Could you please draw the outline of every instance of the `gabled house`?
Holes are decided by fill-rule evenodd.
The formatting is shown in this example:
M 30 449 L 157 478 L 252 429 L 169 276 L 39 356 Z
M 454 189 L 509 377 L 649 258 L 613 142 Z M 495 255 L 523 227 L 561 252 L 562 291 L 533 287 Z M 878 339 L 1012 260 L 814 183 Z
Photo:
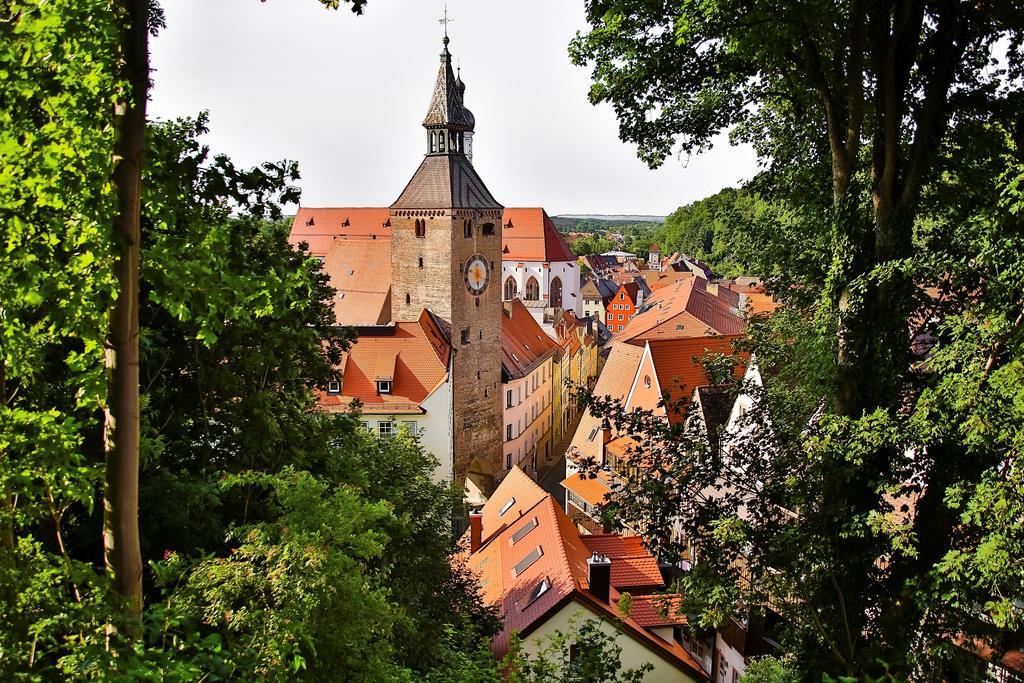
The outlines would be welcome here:
M 712 661 L 710 643 L 689 633 L 684 616 L 678 615 L 679 594 L 658 595 L 666 584 L 662 569 L 637 537 L 609 534 L 582 536 L 556 501 L 518 468 L 513 468 L 478 514 L 471 515 L 469 528 L 460 542 L 469 568 L 477 574 L 483 601 L 497 606 L 504 626 L 492 642 L 492 654 L 499 660 L 508 652 L 512 632 L 519 633 L 525 653 L 536 654 L 555 630 L 566 631 L 572 623 L 591 618 L 598 620 L 601 629 L 614 637 L 624 667 L 637 668 L 649 662 L 654 668 L 644 679 L 650 681 L 708 681 Z M 633 606 L 627 610 L 621 599 L 628 592 Z
M 504 302 L 502 322 L 502 386 L 503 398 L 505 471 L 517 466 L 526 470 L 536 477 L 540 467 L 550 461 L 553 418 L 554 364 L 559 345 L 543 330 L 519 299 Z

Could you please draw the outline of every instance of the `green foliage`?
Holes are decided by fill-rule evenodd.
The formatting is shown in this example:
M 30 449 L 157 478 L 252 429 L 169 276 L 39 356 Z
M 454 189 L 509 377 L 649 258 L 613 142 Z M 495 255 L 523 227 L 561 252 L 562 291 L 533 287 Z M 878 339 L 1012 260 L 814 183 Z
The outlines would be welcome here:
M 756 274 L 773 276 L 772 265 L 778 261 L 766 257 L 764 247 L 782 228 L 787 218 L 779 208 L 770 204 L 750 190 L 726 188 L 714 195 L 682 207 L 670 214 L 653 238 L 666 255 L 679 251 L 704 262 L 718 275 L 725 277 Z
M 729 388 L 753 398 L 729 449 L 721 453 L 693 426 L 668 427 L 649 415 L 630 415 L 594 398 L 592 408 L 639 443 L 628 462 L 639 469 L 613 506 L 669 560 L 686 545 L 664 532 L 679 522 L 700 560 L 680 585 L 691 624 L 714 625 L 739 610 L 775 608 L 784 619 L 776 635 L 800 679 L 934 679 L 970 669 L 952 638 L 976 638 L 998 653 L 1021 646 L 1019 600 L 1024 590 L 1018 558 L 1024 554 L 1020 468 L 1024 278 L 1021 196 L 1024 10 L 1016 3 L 733 2 L 675 3 L 595 0 L 587 3 L 590 30 L 572 42 L 572 58 L 593 68 L 592 100 L 614 105 L 623 139 L 638 144 L 640 156 L 654 167 L 676 151 L 699 152 L 724 130 L 755 147 L 764 169 L 742 193 L 765 200 L 773 212 L 728 247 L 755 259 L 740 264 L 763 277 L 787 308 L 751 328 L 746 350 L 754 352 L 766 382 Z M 712 213 L 692 221 L 688 240 L 707 239 Z
M 793 666 L 792 658 L 786 657 L 779 658 L 768 656 L 752 657 L 748 662 L 744 673 L 739 679 L 740 683 L 800 683 L 800 676 Z
M 508 680 L 512 683 L 637 683 L 654 668 L 649 662 L 637 669 L 623 669 L 620 657 L 623 648 L 615 642 L 620 633 L 608 633 L 603 627 L 604 622 L 597 619 L 589 618 L 581 621 L 575 620 L 570 623 L 568 632 L 557 630 L 541 641 L 535 653 L 528 653 L 519 639 L 515 637 L 510 647 L 510 653 L 501 667 L 508 672 Z

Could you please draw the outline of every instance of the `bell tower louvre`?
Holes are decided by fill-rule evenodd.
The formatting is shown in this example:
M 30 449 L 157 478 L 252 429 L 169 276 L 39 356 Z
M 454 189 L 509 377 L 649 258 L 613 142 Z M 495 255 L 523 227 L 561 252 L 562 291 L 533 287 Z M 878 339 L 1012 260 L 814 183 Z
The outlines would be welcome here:
M 464 84 L 454 74 L 445 34 L 439 70 L 430 106 L 424 120 L 426 156 L 389 211 L 392 234 L 391 256 L 392 276 L 391 312 L 393 321 L 417 320 L 424 308 L 450 324 L 453 403 L 454 465 L 455 481 L 466 481 L 471 499 L 478 493 L 489 495 L 494 485 L 494 475 L 501 470 L 502 405 L 501 400 L 501 322 L 502 206 L 493 198 L 465 153 L 474 131 L 474 117 L 463 104 Z

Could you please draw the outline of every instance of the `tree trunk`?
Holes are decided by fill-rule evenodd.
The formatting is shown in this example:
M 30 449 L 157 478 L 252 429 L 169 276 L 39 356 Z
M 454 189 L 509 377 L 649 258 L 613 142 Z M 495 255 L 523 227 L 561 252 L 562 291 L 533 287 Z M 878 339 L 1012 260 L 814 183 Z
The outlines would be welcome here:
M 141 626 L 142 596 L 142 565 L 138 526 L 138 487 L 140 420 L 139 379 L 139 267 L 141 240 L 141 173 L 149 79 L 148 46 L 148 0 L 119 0 L 127 25 L 122 28 L 121 41 L 125 76 L 131 86 L 128 100 L 117 105 L 118 123 L 113 180 L 118 195 L 119 213 L 112 225 L 119 252 L 115 268 L 119 291 L 110 316 L 106 353 L 109 387 L 105 421 L 104 559 L 116 592 L 126 599 L 124 633 L 135 638 Z
M 0 525 L 0 555 L 4 569 L 13 570 L 16 566 L 16 560 L 14 532 L 14 500 L 9 489 L 6 488 L 0 492 L 0 504 L 3 510 L 3 519 Z M 0 343 L 0 406 L 6 407 L 8 401 L 6 383 L 6 365 L 5 350 L 1 341 Z M 17 596 L 13 585 L 8 585 L 4 591 L 4 596 L 9 612 L 12 616 Z

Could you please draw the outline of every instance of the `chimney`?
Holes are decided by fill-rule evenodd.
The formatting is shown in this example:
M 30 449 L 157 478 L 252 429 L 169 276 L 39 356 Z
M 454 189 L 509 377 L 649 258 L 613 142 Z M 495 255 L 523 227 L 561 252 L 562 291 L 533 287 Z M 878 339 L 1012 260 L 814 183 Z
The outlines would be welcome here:
M 476 552 L 482 546 L 482 514 L 478 512 L 471 512 L 469 516 L 470 542 L 470 549 L 471 553 Z
M 589 574 L 588 577 L 588 583 L 590 592 L 601 601 L 607 604 L 610 598 L 610 590 L 611 560 L 606 556 L 600 555 L 595 552 L 587 561 Z

